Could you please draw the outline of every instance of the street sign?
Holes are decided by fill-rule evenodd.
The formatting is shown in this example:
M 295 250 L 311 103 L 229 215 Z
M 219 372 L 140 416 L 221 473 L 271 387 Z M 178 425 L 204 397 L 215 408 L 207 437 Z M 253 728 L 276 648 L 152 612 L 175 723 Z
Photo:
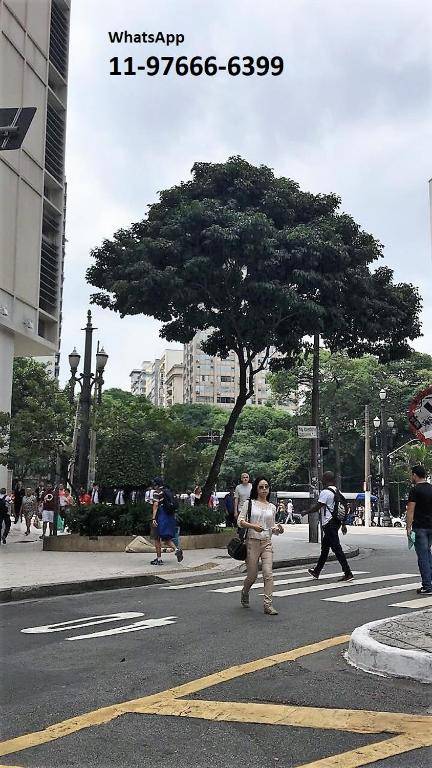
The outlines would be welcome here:
M 418 393 L 411 403 L 408 410 L 408 418 L 411 430 L 416 436 L 416 437 L 427 445 L 432 445 L 432 385 L 431 385 L 419 393 Z
M 309 425 L 307 426 L 298 426 L 298 437 L 304 439 L 317 439 L 317 427 Z

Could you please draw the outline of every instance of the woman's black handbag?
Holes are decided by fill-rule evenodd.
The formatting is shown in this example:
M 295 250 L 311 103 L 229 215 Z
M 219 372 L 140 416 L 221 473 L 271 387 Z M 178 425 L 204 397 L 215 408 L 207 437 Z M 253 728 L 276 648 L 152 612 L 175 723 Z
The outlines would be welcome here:
M 241 529 L 235 537 L 231 539 L 227 546 L 227 551 L 229 556 L 236 560 L 245 561 L 247 556 L 247 548 L 246 543 L 247 533 L 247 529 Z M 251 512 L 251 501 L 250 499 L 248 505 L 247 522 L 250 522 Z

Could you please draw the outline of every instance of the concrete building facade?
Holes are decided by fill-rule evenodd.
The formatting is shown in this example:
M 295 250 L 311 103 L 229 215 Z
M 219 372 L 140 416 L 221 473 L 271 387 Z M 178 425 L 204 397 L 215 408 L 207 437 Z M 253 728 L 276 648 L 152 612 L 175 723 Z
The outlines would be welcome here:
M 161 356 L 153 361 L 143 361 L 141 368 L 135 369 L 130 373 L 132 394 L 145 395 L 155 406 L 166 407 L 183 402 L 183 350 L 167 349 Z
M 17 356 L 56 356 L 59 349 L 64 251 L 64 220 L 66 193 L 64 170 L 70 11 L 70 0 L 0 0 L 0 81 L 1 107 L 36 106 L 35 116 L 20 150 L 0 151 L 0 411 L 10 411 L 13 359 Z M 0 485 L 5 484 L 6 471 L 0 466 Z
M 158 404 L 162 407 L 170 407 L 171 405 L 183 403 L 183 350 L 167 349 L 163 354 L 160 360 L 159 373 L 159 389 Z
M 149 396 L 152 365 L 151 361 L 143 361 L 140 368 L 132 370 L 130 374 L 131 384 L 131 393 L 135 395 L 143 395 L 147 397 Z

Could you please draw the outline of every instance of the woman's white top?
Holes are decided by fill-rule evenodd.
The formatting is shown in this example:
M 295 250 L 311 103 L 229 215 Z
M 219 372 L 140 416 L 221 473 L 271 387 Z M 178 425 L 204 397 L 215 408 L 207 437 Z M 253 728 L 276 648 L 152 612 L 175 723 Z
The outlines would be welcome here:
M 271 539 L 272 535 L 272 528 L 276 525 L 275 521 L 276 509 L 275 505 L 269 502 L 262 504 L 256 500 L 252 500 L 250 521 L 248 521 L 248 503 L 244 504 L 238 516 L 238 524 L 242 520 L 259 525 L 264 529 L 260 534 L 252 529 L 247 529 L 247 537 L 251 539 L 259 539 L 257 540 Z

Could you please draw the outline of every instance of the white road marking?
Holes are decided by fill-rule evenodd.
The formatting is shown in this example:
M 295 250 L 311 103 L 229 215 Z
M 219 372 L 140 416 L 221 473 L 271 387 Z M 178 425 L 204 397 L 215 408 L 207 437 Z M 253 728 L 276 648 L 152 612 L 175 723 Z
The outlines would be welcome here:
M 356 580 L 353 582 L 343 582 L 331 583 L 323 585 L 319 584 L 315 584 L 309 587 L 304 587 L 288 590 L 277 591 L 273 593 L 273 596 L 282 597 L 287 597 L 314 592 L 334 589 L 345 588 L 359 585 L 376 583 L 384 581 L 390 581 L 400 579 L 415 577 L 416 574 L 399 573 L 397 574 L 382 576 L 375 576 Z
M 244 581 L 245 573 L 243 575 L 235 577 L 216 579 L 184 584 L 159 587 L 163 590 L 182 590 L 191 588 L 200 587 L 216 584 L 231 583 L 235 581 Z M 278 575 L 301 574 L 308 572 L 305 568 L 298 570 L 284 571 L 278 572 Z M 262 577 L 261 572 L 258 578 Z
M 67 640 L 71 641 L 108 636 L 133 632 L 153 628 L 165 626 L 176 623 L 177 617 L 172 616 L 156 619 L 148 619 L 136 622 L 126 626 L 120 627 L 116 627 L 112 629 L 67 638 Z
M 89 626 L 118 621 L 144 616 L 143 612 L 122 612 L 111 614 L 88 617 L 62 622 L 46 625 L 22 629 L 21 633 L 37 634 L 67 631 Z
M 277 579 L 273 581 L 274 586 L 307 582 L 311 582 L 312 577 L 310 576 L 290 579 Z M 242 589 L 242 585 L 234 585 L 236 586 L 212 590 L 208 590 L 217 593 L 228 594 L 234 592 L 240 592 Z M 321 580 L 326 579 L 330 579 L 341 576 L 341 572 L 334 572 L 336 573 L 326 574 L 321 577 Z M 250 589 L 259 589 L 263 587 L 263 583 L 255 583 Z M 353 574 L 359 574 L 370 573 L 366 571 L 353 571 Z
M 413 590 L 418 586 L 418 582 L 409 584 L 399 585 L 357 593 L 352 593 L 329 598 L 324 598 L 325 601 L 342 602 L 344 603 L 353 602 L 364 600 L 401 592 Z
M 400 602 L 395 604 L 391 604 L 390 608 L 391 607 L 416 608 L 422 608 L 425 606 L 432 606 L 432 595 L 429 597 L 421 597 L 408 601 Z

